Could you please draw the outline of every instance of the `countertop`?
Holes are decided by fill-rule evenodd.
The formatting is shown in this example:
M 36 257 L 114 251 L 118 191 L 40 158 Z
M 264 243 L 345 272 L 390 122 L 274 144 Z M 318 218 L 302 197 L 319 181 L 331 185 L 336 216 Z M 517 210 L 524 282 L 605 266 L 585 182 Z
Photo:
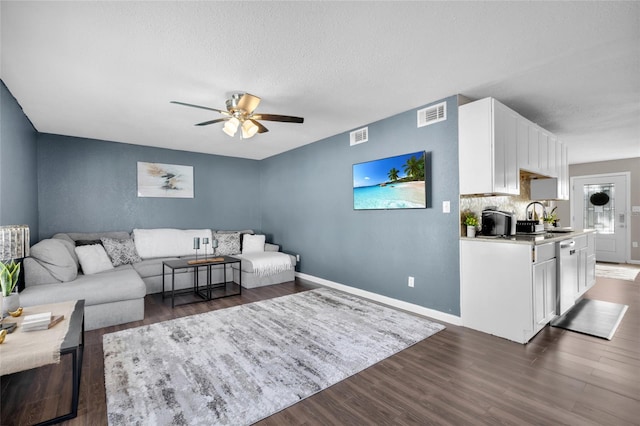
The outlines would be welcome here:
M 493 237 L 479 235 L 474 238 L 465 237 L 461 237 L 462 240 L 471 240 L 483 242 L 508 243 L 537 245 L 560 241 L 577 237 L 583 235 L 596 232 L 594 229 L 585 229 L 568 232 L 547 232 L 539 234 L 520 234 L 511 236 Z

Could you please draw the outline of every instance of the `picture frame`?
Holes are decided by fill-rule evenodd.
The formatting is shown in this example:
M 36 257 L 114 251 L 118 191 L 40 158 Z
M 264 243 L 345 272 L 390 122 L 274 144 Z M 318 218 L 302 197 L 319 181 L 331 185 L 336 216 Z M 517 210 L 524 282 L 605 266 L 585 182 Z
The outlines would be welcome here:
M 137 197 L 183 198 L 194 198 L 193 166 L 177 165 L 171 164 L 144 162 L 137 162 Z

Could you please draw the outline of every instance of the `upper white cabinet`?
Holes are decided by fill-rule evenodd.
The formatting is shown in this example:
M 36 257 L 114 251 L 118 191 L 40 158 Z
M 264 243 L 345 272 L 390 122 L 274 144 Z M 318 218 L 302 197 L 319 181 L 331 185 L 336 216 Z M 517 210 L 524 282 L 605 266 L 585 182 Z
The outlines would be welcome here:
M 542 193 L 538 187 L 534 198 L 534 181 L 532 181 L 532 199 L 569 199 L 568 153 L 566 147 L 556 136 L 513 111 L 493 98 L 486 98 L 459 106 L 459 149 L 460 191 L 461 195 L 491 194 L 520 195 L 519 176 L 520 170 L 555 179 L 550 192 L 548 182 Z
M 518 158 L 517 152 L 518 144 L 518 127 L 519 115 L 491 97 L 463 105 L 459 109 L 459 150 L 460 190 L 461 194 L 509 194 L 516 195 L 520 193 Z
M 531 180 L 531 200 L 568 200 L 570 195 L 569 190 L 568 153 L 567 147 L 561 141 L 553 140 L 554 146 L 555 177 L 544 179 L 535 179 Z

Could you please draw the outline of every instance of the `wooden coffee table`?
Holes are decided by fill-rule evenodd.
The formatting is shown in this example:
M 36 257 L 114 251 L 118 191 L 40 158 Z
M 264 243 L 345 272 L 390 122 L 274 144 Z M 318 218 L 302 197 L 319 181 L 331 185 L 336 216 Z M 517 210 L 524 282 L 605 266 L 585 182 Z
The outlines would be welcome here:
M 71 355 L 72 361 L 72 387 L 71 410 L 69 413 L 38 423 L 37 426 L 50 425 L 56 424 L 77 417 L 79 397 L 79 391 L 81 380 L 82 365 L 84 348 L 84 312 L 85 300 L 77 300 L 75 304 L 69 320 L 69 327 L 60 348 L 60 356 Z M 21 332 L 19 326 L 15 333 Z M 19 346 L 16 350 L 20 350 Z

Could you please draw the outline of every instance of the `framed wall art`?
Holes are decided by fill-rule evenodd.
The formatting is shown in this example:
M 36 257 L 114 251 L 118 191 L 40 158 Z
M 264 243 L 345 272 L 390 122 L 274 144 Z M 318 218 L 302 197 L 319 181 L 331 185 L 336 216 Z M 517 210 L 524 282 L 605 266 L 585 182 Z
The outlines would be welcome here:
M 189 166 L 156 163 L 142 162 L 137 162 L 137 179 L 138 197 L 156 197 L 179 198 L 194 198 L 193 167 Z

